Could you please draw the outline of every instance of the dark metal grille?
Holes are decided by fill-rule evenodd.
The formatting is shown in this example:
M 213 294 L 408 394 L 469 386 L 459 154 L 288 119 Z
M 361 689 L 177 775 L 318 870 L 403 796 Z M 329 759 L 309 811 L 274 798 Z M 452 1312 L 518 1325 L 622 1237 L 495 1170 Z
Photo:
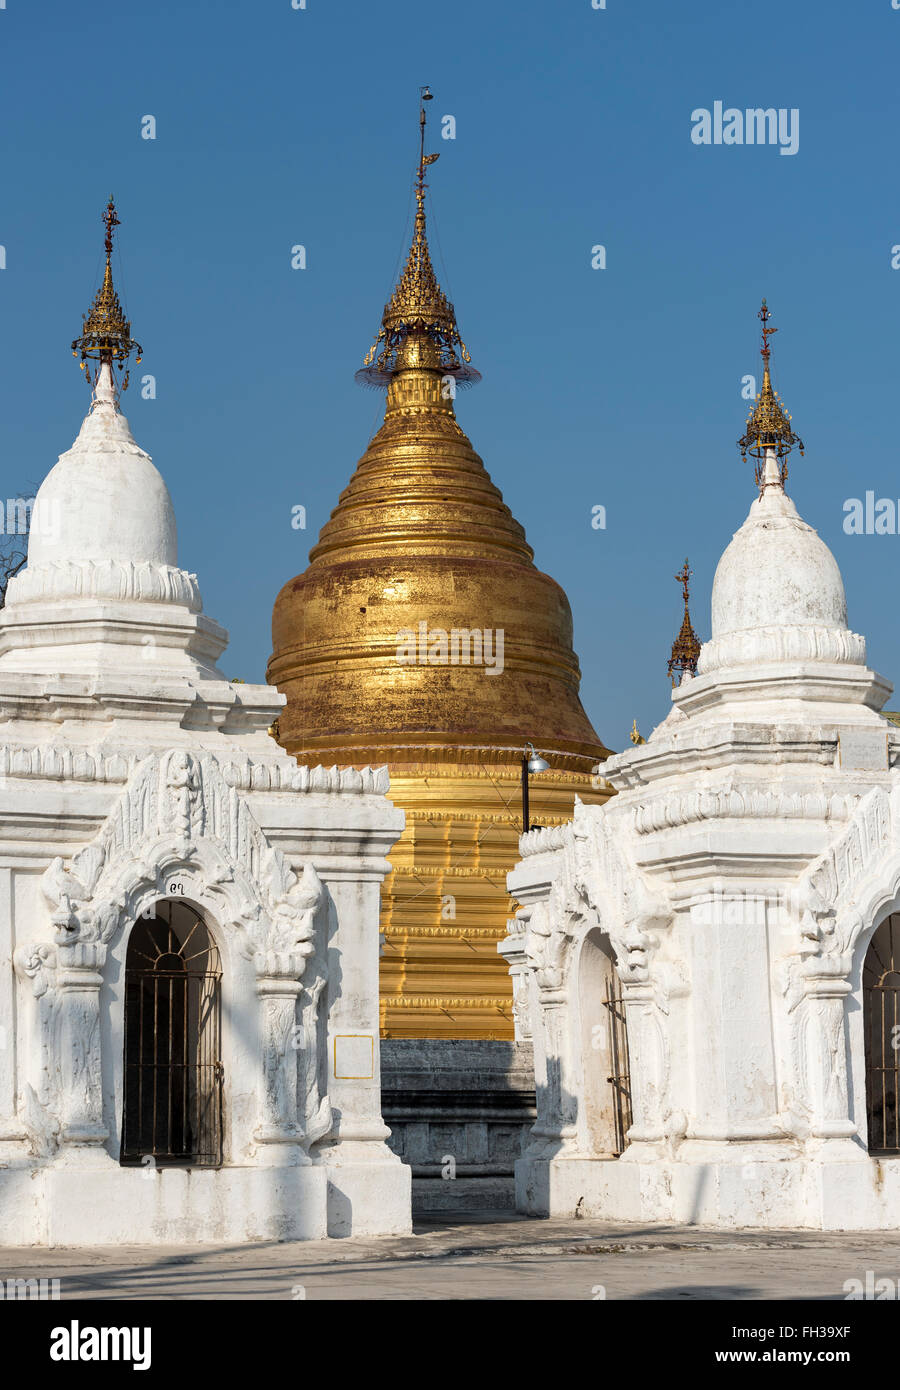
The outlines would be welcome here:
M 863 995 L 866 1050 L 866 1076 L 869 1153 L 900 1154 L 900 1112 L 898 1108 L 898 1091 L 900 1087 L 900 1066 L 897 1061 L 900 1044 L 900 916 L 892 915 L 879 926 L 870 943 L 863 966 Z
M 627 1133 L 632 1123 L 631 1085 L 625 1009 L 621 991 L 621 983 L 614 969 L 610 968 L 606 982 L 605 1006 L 608 1012 L 609 1036 L 609 1050 L 611 1073 L 608 1079 L 612 1091 L 615 1144 L 615 1155 L 621 1154 L 627 1145 Z
M 221 973 L 218 952 L 199 913 L 187 903 L 167 899 L 155 905 L 154 916 L 134 924 L 126 956 L 124 1031 L 125 1041 L 122 1164 L 139 1164 L 149 1157 L 159 1164 L 220 1166 L 222 1155 L 222 1067 L 219 1054 Z

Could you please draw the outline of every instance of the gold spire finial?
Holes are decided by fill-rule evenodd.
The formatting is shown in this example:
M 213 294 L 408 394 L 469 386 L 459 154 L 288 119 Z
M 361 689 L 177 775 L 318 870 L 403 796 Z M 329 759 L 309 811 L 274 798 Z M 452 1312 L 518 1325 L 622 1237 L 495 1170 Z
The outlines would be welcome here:
M 788 477 L 786 457 L 795 445 L 799 447 L 800 455 L 804 454 L 803 442 L 792 429 L 791 420 L 771 382 L 769 337 L 779 330 L 768 326 L 770 312 L 764 297 L 758 316 L 763 324 L 761 354 L 763 365 L 763 383 L 747 422 L 746 432 L 738 442 L 744 462 L 749 452 L 756 460 L 755 475 L 757 486 L 762 486 L 763 464 L 767 450 L 773 448 L 780 462 L 780 472 L 782 485 Z
M 636 723 L 636 719 L 634 719 L 632 729 L 629 736 L 632 743 L 634 746 L 645 744 L 646 741 L 638 730 Z
M 425 141 L 426 115 L 425 102 L 433 100 L 433 95 L 427 85 L 420 89 L 421 103 L 419 119 L 420 129 L 420 154 L 416 185 L 417 211 L 421 211 L 424 219 L 425 168 L 439 159 L 439 153 L 434 153 L 426 156 L 424 147 Z
M 426 102 L 434 99 L 430 89 L 426 86 L 420 89 L 420 150 L 415 182 L 416 212 L 412 242 L 404 270 L 384 310 L 381 329 L 355 378 L 363 384 L 376 387 L 387 386 L 398 371 L 411 368 L 429 370 L 453 377 L 457 385 L 470 385 L 480 380 L 480 374 L 470 364 L 470 355 L 459 333 L 453 306 L 441 289 L 432 265 L 426 232 L 425 195 L 425 170 L 439 158 L 439 153 L 425 154 Z
M 685 672 L 696 675 L 701 645 L 692 626 L 689 611 L 689 581 L 693 573 L 686 558 L 683 567 L 674 577 L 682 585 L 684 604 L 684 615 L 681 628 L 672 646 L 667 671 L 673 686 L 680 684 Z M 678 672 L 678 681 L 674 678 Z
M 113 227 L 120 225 L 120 220 L 117 215 L 112 194 L 103 215 L 103 220 L 106 227 L 105 249 L 107 262 L 108 264 L 112 255 L 113 245 Z
M 141 362 L 142 348 L 131 336 L 131 323 L 126 319 L 113 283 L 111 264 L 114 228 L 120 224 L 112 195 L 101 217 L 106 228 L 105 241 L 106 260 L 103 280 L 88 314 L 83 317 L 83 333 L 71 343 L 73 355 L 77 356 L 80 350 L 82 371 L 86 369 L 86 363 L 90 359 L 108 363 L 111 369 L 117 365 L 124 366 L 133 349 L 137 352 L 136 363 Z M 87 368 L 85 376 L 92 387 L 96 385 L 98 375 Z M 121 385 L 123 389 L 127 389 L 129 373 L 126 369 Z

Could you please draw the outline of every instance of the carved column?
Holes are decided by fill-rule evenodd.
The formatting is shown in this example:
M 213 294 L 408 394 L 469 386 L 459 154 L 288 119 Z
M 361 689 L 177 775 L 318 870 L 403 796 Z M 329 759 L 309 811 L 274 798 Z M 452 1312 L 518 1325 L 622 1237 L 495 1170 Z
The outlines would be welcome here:
M 62 1144 L 102 1145 L 109 1135 L 103 1121 L 102 1099 L 100 1033 L 100 991 L 107 947 L 100 942 L 79 942 L 72 945 L 60 946 L 57 953 L 56 996 L 53 1018 L 53 1054 L 58 1083 L 60 1139 Z
M 385 1141 L 390 1132 L 381 1115 L 378 997 L 378 936 L 380 872 L 364 874 L 361 868 L 352 868 L 346 877 L 330 875 L 326 878 L 334 907 L 330 920 L 327 995 L 329 1068 L 328 1091 L 335 1118 L 330 1143 L 340 1145 L 345 1158 L 360 1162 L 394 1161 Z
M 532 1141 L 527 1154 L 532 1157 L 542 1156 L 557 1157 L 566 1152 L 574 1151 L 577 1146 L 577 1132 L 578 1090 L 582 1089 L 571 1075 L 568 1000 L 568 991 L 560 989 L 545 989 L 540 992 L 539 1005 L 543 1020 L 540 1043 L 536 1042 L 543 1052 L 543 1077 L 537 1080 L 537 1120 L 531 1131 Z
M 844 962 L 823 957 L 809 963 L 806 969 L 806 1018 L 804 1024 L 805 1073 L 808 1080 L 809 1093 L 806 1098 L 812 1112 L 811 1134 L 821 1139 L 846 1138 L 857 1134 L 857 1127 L 850 1118 L 845 1031 L 845 1001 L 852 988 L 844 972 Z
M 507 935 L 498 945 L 497 950 L 506 960 L 509 970 L 513 993 L 514 1036 L 516 1041 L 532 1041 L 532 1032 L 530 982 L 531 972 L 526 953 L 526 924 L 524 918 L 507 919 Z
M 663 1114 L 667 1088 L 667 1050 L 651 983 L 645 981 L 636 983 L 623 982 L 623 1000 L 626 1016 L 631 1094 L 632 1123 L 628 1138 L 632 1143 L 657 1141 L 664 1137 Z
M 260 974 L 257 985 L 261 1013 L 260 1034 L 262 1056 L 261 1119 L 254 1136 L 261 1145 L 275 1146 L 265 1156 L 273 1163 L 309 1163 L 300 1145 L 303 1136 L 298 1117 L 298 1070 L 302 1039 L 297 1004 L 302 987 L 303 957 L 287 953 L 267 952 L 258 963 Z M 283 1146 L 291 1146 L 287 1154 Z
M 15 980 L 12 968 L 13 950 L 13 871 L 9 867 L 0 869 L 0 1018 L 2 1022 L 0 1026 L 0 1142 L 7 1138 L 18 1138 L 21 1133 L 21 1126 L 16 1118 L 15 1040 L 13 1036 L 13 1021 L 15 1017 Z

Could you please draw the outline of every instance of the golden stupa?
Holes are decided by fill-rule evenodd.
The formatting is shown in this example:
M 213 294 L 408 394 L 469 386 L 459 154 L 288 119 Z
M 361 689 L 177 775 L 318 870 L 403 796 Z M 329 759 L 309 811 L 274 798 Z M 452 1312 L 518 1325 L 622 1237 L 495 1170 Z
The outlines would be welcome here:
M 425 154 L 425 88 L 422 104 L 414 234 L 405 269 L 384 312 L 381 331 L 358 377 L 388 391 L 385 418 L 312 550 L 307 572 L 285 584 L 275 603 L 268 679 L 288 697 L 276 730 L 283 746 L 303 764 L 389 765 L 392 799 L 406 811 L 406 830 L 395 848 L 382 898 L 382 1029 L 385 1037 L 512 1038 L 512 993 L 506 962 L 496 951 L 511 909 L 504 878 L 517 859 L 522 822 L 523 754 L 529 740 L 550 768 L 529 777 L 531 824 L 559 825 L 571 816 L 575 795 L 600 803 L 610 794 L 597 767 L 609 754 L 582 709 L 569 603 L 559 584 L 533 566 L 533 551 L 454 416 L 455 389 L 478 379 L 458 331 L 455 312 L 435 278 L 426 237 L 425 170 L 438 156 Z

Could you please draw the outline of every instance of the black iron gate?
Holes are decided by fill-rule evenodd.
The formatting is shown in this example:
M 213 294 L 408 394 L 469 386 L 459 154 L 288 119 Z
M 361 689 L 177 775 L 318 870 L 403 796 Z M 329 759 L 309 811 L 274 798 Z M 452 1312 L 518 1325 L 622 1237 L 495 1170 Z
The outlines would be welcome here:
M 898 1091 L 900 1087 L 900 1066 L 897 1059 L 900 1046 L 900 915 L 892 915 L 878 927 L 868 948 L 863 967 L 863 1004 L 864 1008 L 868 1145 L 870 1153 L 900 1154 L 900 1113 L 898 1109 Z
M 222 1156 L 222 1067 L 220 1057 L 220 996 L 221 974 L 218 951 L 200 914 L 190 904 L 168 899 L 155 904 L 153 917 L 140 919 L 133 927 L 127 950 L 125 978 L 123 1131 L 120 1162 L 135 1165 L 151 1159 L 158 1164 L 219 1166 Z

